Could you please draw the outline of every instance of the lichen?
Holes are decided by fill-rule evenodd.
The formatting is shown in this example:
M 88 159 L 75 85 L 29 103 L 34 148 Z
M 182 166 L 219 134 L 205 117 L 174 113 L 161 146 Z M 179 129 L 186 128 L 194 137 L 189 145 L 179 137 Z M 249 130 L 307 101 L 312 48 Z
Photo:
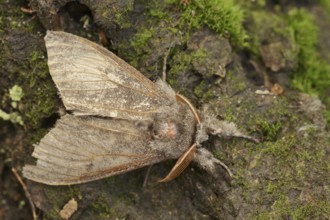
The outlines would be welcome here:
M 14 85 L 13 87 L 9 89 L 9 97 L 11 104 L 12 109 L 11 107 L 10 113 L 5 112 L 4 110 L 0 109 L 0 118 L 6 121 L 9 121 L 13 123 L 14 124 L 24 125 L 24 122 L 21 115 L 20 114 L 17 109 L 18 105 L 18 103 L 24 95 L 23 92 L 22 88 L 17 85 Z
M 9 121 L 15 124 L 23 125 L 24 123 L 21 116 L 20 116 L 18 112 L 7 113 L 0 109 L 0 118 L 6 121 Z
M 24 94 L 23 95 L 23 91 L 21 87 L 17 85 L 13 86 L 10 90 L 9 88 L 9 97 L 10 97 L 12 101 L 16 101 L 16 102 L 20 101 Z

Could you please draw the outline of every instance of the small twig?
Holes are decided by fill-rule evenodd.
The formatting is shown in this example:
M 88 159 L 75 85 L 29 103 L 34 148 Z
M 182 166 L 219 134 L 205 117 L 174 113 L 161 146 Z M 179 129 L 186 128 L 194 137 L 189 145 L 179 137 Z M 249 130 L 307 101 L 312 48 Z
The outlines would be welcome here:
M 35 220 L 37 220 L 36 208 L 35 207 L 34 203 L 33 203 L 31 195 L 28 190 L 26 184 L 25 184 L 15 168 L 13 168 L 11 169 L 16 178 L 23 188 L 27 199 L 28 199 L 29 202 L 31 207 L 33 218 Z
M 143 188 L 146 188 L 147 184 L 151 169 L 153 165 L 150 165 L 148 168 L 147 172 L 145 176 L 143 184 Z
M 37 12 L 33 10 L 30 8 L 26 7 L 22 7 L 20 8 L 22 12 L 28 14 L 33 14 Z
M 253 137 L 246 135 L 235 135 L 235 137 L 242 138 L 253 142 L 257 144 L 261 142 L 257 139 Z
M 271 83 L 269 77 L 265 68 L 257 62 L 253 60 L 249 60 L 250 64 L 254 67 L 256 72 L 262 77 L 264 85 L 267 89 L 270 89 L 271 87 Z
M 162 78 L 165 83 L 166 80 L 166 71 L 167 59 L 170 52 L 170 49 L 172 48 L 169 48 L 164 57 L 163 66 Z

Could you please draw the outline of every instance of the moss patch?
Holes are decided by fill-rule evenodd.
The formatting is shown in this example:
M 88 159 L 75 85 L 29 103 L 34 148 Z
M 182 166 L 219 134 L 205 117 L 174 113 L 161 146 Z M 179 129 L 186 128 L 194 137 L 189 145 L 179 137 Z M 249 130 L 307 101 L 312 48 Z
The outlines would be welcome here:
M 285 218 L 300 219 L 313 218 L 317 219 L 329 213 L 327 209 L 329 202 L 326 196 L 322 196 L 326 190 L 326 183 L 320 183 L 319 180 L 323 179 L 322 174 L 328 171 L 329 163 L 326 159 L 325 147 L 329 145 L 328 141 L 323 134 L 319 134 L 318 130 L 314 128 L 298 131 L 300 126 L 303 126 L 309 123 L 307 119 L 297 115 L 286 108 L 288 101 L 285 98 L 276 100 L 276 109 L 267 108 L 264 113 L 259 112 L 250 119 L 262 122 L 248 127 L 263 133 L 265 138 L 260 147 L 247 144 L 243 147 L 239 147 L 232 150 L 235 161 L 235 166 L 239 169 L 234 171 L 239 176 L 235 180 L 240 187 L 244 186 L 244 194 L 249 204 L 256 204 L 260 207 L 267 201 L 273 203 L 268 208 L 259 210 L 250 214 L 250 219 L 278 219 Z M 310 189 L 306 189 L 306 184 L 313 183 Z M 310 143 L 311 139 L 316 141 Z M 290 128 L 293 123 L 294 127 Z M 304 189 L 303 193 L 300 189 Z
M 330 66 L 320 55 L 317 48 L 319 46 L 319 31 L 312 15 L 306 10 L 302 8 L 292 8 L 285 13 L 277 8 L 272 12 L 266 11 L 264 6 L 257 4 L 258 7 L 252 7 L 251 4 L 239 3 L 251 11 L 246 10 L 248 19 L 247 28 L 249 39 L 247 48 L 256 59 L 263 59 L 265 66 L 273 70 L 277 70 L 282 66 L 292 78 L 292 86 L 297 89 L 306 93 L 320 97 L 323 102 L 328 106 L 330 102 L 329 93 L 330 95 Z M 323 3 L 326 7 L 329 3 Z M 330 115 L 326 111 L 325 116 Z
M 28 58 L 29 62 L 28 66 L 31 71 L 29 72 L 22 72 L 21 77 L 25 79 L 26 85 L 25 85 L 28 89 L 27 96 L 29 96 L 29 103 L 26 104 L 25 118 L 28 120 L 30 125 L 34 128 L 40 127 L 41 119 L 50 116 L 54 111 L 56 107 L 57 103 L 56 94 L 57 94 L 57 90 L 53 82 L 51 81 L 47 64 L 44 53 L 40 51 L 34 51 L 29 54 Z
M 251 219 L 261 220 L 276 219 L 283 219 L 288 218 L 296 220 L 313 219 L 320 219 L 325 218 L 327 217 L 323 214 L 326 213 L 330 213 L 329 203 L 325 202 L 314 203 L 308 204 L 299 204 L 301 205 L 294 204 L 289 201 L 287 197 L 283 196 L 280 197 L 280 198 L 273 202 L 272 209 L 269 213 L 261 213 L 256 217 Z
M 186 5 L 179 1 L 168 0 L 167 2 L 175 5 L 181 9 L 181 14 L 180 27 L 188 30 L 188 34 L 198 29 L 204 25 L 208 27 L 224 37 L 231 39 L 231 42 L 235 45 L 241 46 L 245 44 L 245 42 L 247 35 L 242 25 L 244 14 L 241 8 L 231 0 L 223 1 L 225 0 L 217 0 L 189 1 Z
M 38 132 L 43 119 L 50 116 L 55 110 L 57 103 L 56 95 L 57 91 L 49 75 L 46 57 L 45 49 L 42 45 L 44 44 L 39 32 L 43 30 L 37 19 L 30 20 L 32 15 L 26 14 L 21 11 L 19 6 L 8 5 L 7 11 L 3 9 L 0 13 L 3 15 L 0 23 L 4 41 L 1 42 L 0 53 L 1 51 L 0 63 L 6 70 L 5 76 L 7 76 L 5 84 L 10 88 L 9 94 L 11 103 L 6 101 L 2 103 L 2 110 L 6 112 L 12 112 L 12 107 L 24 122 L 24 126 L 29 129 L 32 129 Z
M 242 26 L 243 18 L 243 12 L 233 1 L 213 0 L 211 1 L 189 1 L 186 5 L 180 1 L 165 1 L 165 3 L 154 1 L 146 6 L 141 16 L 141 21 L 135 28 L 136 33 L 132 37 L 129 44 L 121 44 L 118 49 L 119 51 L 119 56 L 123 57 L 132 65 L 136 67 L 147 76 L 155 79 L 161 76 L 164 55 L 170 50 L 167 63 L 170 68 L 167 71 L 167 81 L 175 88 L 183 87 L 175 84 L 184 85 L 192 82 L 185 82 L 189 76 L 194 70 L 190 63 L 203 63 L 203 59 L 207 58 L 202 50 L 191 51 L 186 47 L 191 38 L 192 34 L 204 27 L 208 27 L 219 35 L 231 40 L 232 43 L 238 46 L 243 46 L 247 35 Z
M 248 49 L 256 59 L 262 59 L 266 67 L 272 69 L 273 71 L 277 71 L 281 69 L 291 69 L 295 68 L 297 60 L 298 49 L 295 42 L 294 33 L 288 25 L 282 14 L 269 12 L 264 10 L 262 11 L 252 11 L 249 18 L 247 28 L 249 35 L 249 43 L 247 47 Z
M 113 208 L 109 205 L 105 196 L 100 195 L 91 205 L 92 210 L 95 212 L 96 216 L 98 216 L 102 218 L 106 218 L 117 217 L 119 216 Z
M 291 27 L 294 32 L 296 41 L 299 48 L 299 58 L 298 67 L 295 72 L 293 80 L 293 86 L 298 89 L 302 91 L 313 95 L 317 95 L 326 103 L 330 103 L 330 97 L 329 99 L 330 89 L 330 65 L 323 60 L 322 59 L 317 51 L 316 47 L 318 43 L 318 30 L 315 24 L 312 16 L 306 11 L 302 9 L 294 9 L 289 12 L 288 18 Z

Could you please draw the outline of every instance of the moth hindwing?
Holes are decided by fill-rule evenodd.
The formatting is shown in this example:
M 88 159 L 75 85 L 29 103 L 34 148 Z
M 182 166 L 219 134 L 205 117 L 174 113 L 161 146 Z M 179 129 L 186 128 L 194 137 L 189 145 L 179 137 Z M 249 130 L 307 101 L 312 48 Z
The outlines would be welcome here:
M 36 165 L 26 165 L 23 169 L 23 175 L 27 178 L 39 182 L 51 185 L 67 185 L 87 182 L 122 173 L 141 167 L 169 159 L 174 159 L 186 154 L 189 148 L 194 142 L 196 127 L 196 116 L 190 103 L 180 100 L 173 90 L 164 81 L 152 82 L 131 66 L 109 51 L 95 43 L 69 33 L 53 31 L 48 31 L 45 39 L 48 56 L 48 64 L 51 76 L 59 91 L 66 109 L 72 113 L 63 116 L 42 140 L 36 145 L 32 156 L 37 159 Z M 187 159 L 179 158 L 186 163 L 168 179 L 175 177 L 186 167 Z M 189 153 L 189 162 L 193 154 Z

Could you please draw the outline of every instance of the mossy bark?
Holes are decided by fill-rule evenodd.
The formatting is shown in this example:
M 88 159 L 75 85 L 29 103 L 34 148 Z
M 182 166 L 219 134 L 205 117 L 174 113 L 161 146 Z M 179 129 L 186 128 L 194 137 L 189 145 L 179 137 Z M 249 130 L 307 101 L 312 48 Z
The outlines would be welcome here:
M 38 208 L 44 211 L 44 219 L 59 219 L 58 211 L 73 197 L 78 201 L 78 210 L 71 219 L 114 219 L 119 218 L 150 219 L 327 219 L 330 214 L 329 170 L 330 139 L 323 113 L 326 109 L 319 99 L 293 90 L 290 79 L 297 71 L 303 72 L 305 67 L 309 71 L 316 63 L 300 65 L 306 58 L 300 53 L 302 49 L 296 29 L 299 25 L 293 16 L 304 16 L 304 12 L 286 13 L 286 3 L 276 6 L 257 0 L 253 14 L 248 12 L 254 6 L 247 2 L 236 4 L 230 1 L 220 7 L 224 1 L 214 0 L 198 4 L 198 1 L 127 1 L 81 0 L 73 3 L 67 0 L 50 1 L 32 0 L 29 4 L 36 14 L 26 15 L 18 9 L 25 4 L 12 1 L 7 5 L 2 4 L 1 33 L 1 84 L 4 85 L 0 91 L 3 100 L 0 109 L 8 113 L 17 112 L 25 122 L 23 126 L 0 120 L 2 134 L 7 133 L 8 138 L 0 140 L 4 147 L 5 157 L 14 161 L 6 165 L 21 168 L 23 161 L 32 160 L 29 155 L 33 148 L 32 143 L 39 141 L 58 117 L 61 103 L 48 71 L 43 37 L 46 29 L 64 30 L 97 41 L 101 35 L 104 43 L 109 42 L 107 47 L 151 79 L 162 77 L 164 58 L 168 53 L 166 64 L 167 80 L 173 88 L 189 98 L 196 107 L 209 102 L 217 111 L 220 118 L 234 122 L 244 131 L 260 139 L 260 143 L 256 144 L 240 139 L 220 139 L 214 136 L 204 145 L 229 166 L 235 176 L 230 179 L 220 167 L 218 176 L 209 176 L 193 164 L 176 180 L 163 184 L 156 184 L 157 180 L 165 176 L 174 162 L 170 161 L 152 167 L 146 188 L 142 187 L 147 167 L 121 175 L 85 184 L 64 187 L 48 186 L 28 181 L 29 189 Z M 22 88 L 23 96 L 15 109 L 12 105 L 8 90 L 16 85 Z M 286 91 L 280 96 L 267 92 L 275 82 L 281 84 Z M 312 45 L 305 52 L 316 56 L 317 51 L 310 52 Z M 318 5 L 308 4 L 304 7 L 314 8 Z M 323 82 L 330 86 L 328 79 L 326 75 Z M 245 8 L 245 27 L 242 14 Z M 314 79 L 317 86 L 319 81 Z

